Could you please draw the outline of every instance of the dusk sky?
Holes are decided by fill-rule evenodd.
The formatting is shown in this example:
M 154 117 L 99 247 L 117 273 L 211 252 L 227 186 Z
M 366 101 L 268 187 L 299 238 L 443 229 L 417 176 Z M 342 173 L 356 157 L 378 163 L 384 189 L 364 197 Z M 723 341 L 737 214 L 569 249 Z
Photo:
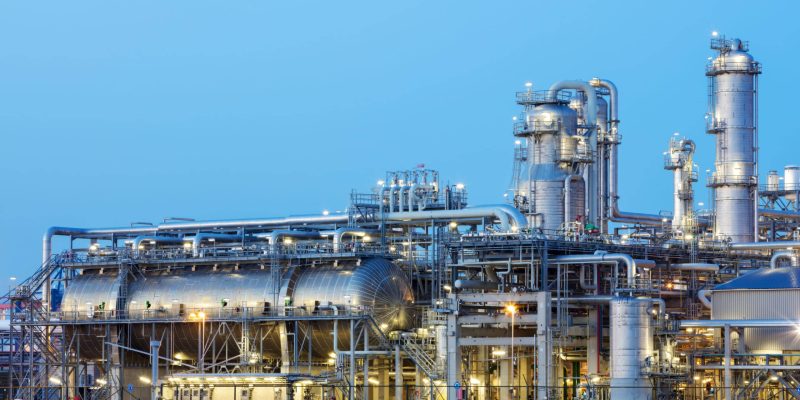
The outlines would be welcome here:
M 701 180 L 696 187 L 698 202 L 706 201 L 705 170 L 713 167 L 713 137 L 703 132 L 708 90 L 704 70 L 712 31 L 750 41 L 751 54 L 764 65 L 759 85 L 760 174 L 800 161 L 797 135 L 798 49 L 800 3 L 737 1 L 568 1 L 404 1 L 400 2 L 300 1 L 273 2 L 261 1 L 7 1 L 0 3 L 0 183 L 0 286 L 12 276 L 25 277 L 40 265 L 42 233 L 51 225 L 85 227 L 125 226 L 135 221 L 159 222 L 166 217 L 205 219 L 279 216 L 345 209 L 351 188 L 368 191 L 387 170 L 409 169 L 420 163 L 440 171 L 446 181 L 465 183 L 473 205 L 502 202 L 512 172 L 512 117 L 520 112 L 513 95 L 529 80 L 540 90 L 559 80 L 599 77 L 614 81 L 620 90 L 621 148 L 620 206 L 629 211 L 654 212 L 671 209 L 672 177 L 663 168 L 662 153 L 674 131 L 697 141 Z

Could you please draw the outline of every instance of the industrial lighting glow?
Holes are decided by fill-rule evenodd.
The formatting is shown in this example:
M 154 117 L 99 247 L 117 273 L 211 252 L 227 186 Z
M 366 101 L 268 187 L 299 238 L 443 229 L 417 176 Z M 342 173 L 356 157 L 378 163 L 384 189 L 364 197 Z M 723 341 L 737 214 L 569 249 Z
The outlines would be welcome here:
M 196 315 L 201 319 L 205 319 L 206 315 L 203 311 L 201 311 Z
M 712 31 L 711 35 L 714 37 L 717 37 L 719 35 L 718 31 Z
M 509 304 L 505 306 L 505 311 L 510 314 L 515 314 L 517 311 L 516 305 L 512 304 Z
M 533 83 L 529 81 L 525 83 L 525 87 L 530 88 L 533 86 Z
M 461 190 L 463 190 L 465 187 L 466 186 L 462 183 L 457 183 L 456 185 L 456 189 Z
M 507 354 L 505 350 L 499 349 L 495 350 L 493 350 L 491 354 L 494 356 L 501 357 L 506 355 Z
M 103 385 L 107 384 L 107 381 L 105 379 L 99 378 L 94 381 L 98 384 Z
M 324 216 L 328 216 L 330 213 L 330 211 L 326 209 L 322 211 L 322 213 Z
M 378 379 L 374 378 L 368 378 L 368 382 L 373 385 L 379 385 L 380 383 L 380 381 Z
M 480 384 L 480 380 L 474 377 L 470 377 L 469 380 L 470 384 L 473 385 L 478 385 Z
M 50 383 L 57 385 L 61 385 L 62 383 L 62 382 L 59 378 L 55 377 L 51 377 L 48 379 Z
M 452 287 L 449 285 L 445 284 L 444 286 L 443 284 L 443 289 L 448 292 L 452 291 Z
M 378 186 L 384 186 L 385 182 L 384 180 L 378 180 L 377 183 Z
M 449 227 L 452 229 L 456 229 L 458 227 L 458 223 L 454 221 L 449 223 Z
M 148 384 L 152 383 L 152 381 L 148 378 L 144 376 L 140 376 L 139 379 L 142 382 Z
M 521 140 L 515 140 L 515 145 L 521 145 Z

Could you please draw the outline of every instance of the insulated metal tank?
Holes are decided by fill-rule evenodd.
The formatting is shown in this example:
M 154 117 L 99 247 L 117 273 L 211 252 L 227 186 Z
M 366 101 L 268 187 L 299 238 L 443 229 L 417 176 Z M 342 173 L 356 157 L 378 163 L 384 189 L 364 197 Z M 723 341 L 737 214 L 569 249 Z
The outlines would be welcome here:
M 768 172 L 767 185 L 767 190 L 770 191 L 776 191 L 780 190 L 780 178 L 777 171 L 773 170 L 772 170 Z
M 562 152 L 574 153 L 575 149 L 572 144 L 576 140 L 572 137 L 577 133 L 578 116 L 575 110 L 570 109 L 567 105 L 559 102 L 538 104 L 526 113 L 526 121 L 531 133 L 526 139 L 528 152 L 526 165 L 522 169 L 517 190 L 519 195 L 524 196 L 528 201 L 527 213 L 536 216 L 531 223 L 548 233 L 554 234 L 562 228 L 568 210 L 566 208 L 579 210 L 578 215 L 584 215 L 585 205 L 583 190 L 580 190 L 580 195 L 571 196 L 571 205 L 565 207 L 565 179 L 571 175 L 569 168 L 564 166 Z
M 615 298 L 610 305 L 610 321 L 611 333 L 610 340 L 611 352 L 610 383 L 610 399 L 640 399 L 647 400 L 652 398 L 652 387 L 649 379 L 644 372 L 647 362 L 651 360 L 654 352 L 653 347 L 653 331 L 652 318 L 648 312 L 651 307 L 651 299 L 627 298 Z
M 203 310 L 209 320 L 220 314 L 237 316 L 247 312 L 253 315 L 268 315 L 276 297 L 270 270 L 252 269 L 218 268 L 218 270 L 157 272 L 129 281 L 127 311 L 132 318 L 150 319 L 141 329 L 133 327 L 130 340 L 139 348 L 146 349 L 151 333 L 145 328 L 155 321 L 156 332 L 164 332 L 165 324 L 159 325 L 158 319 L 178 320 L 173 326 L 172 345 L 173 353 L 183 353 L 191 360 L 197 352 L 198 324 L 194 321 L 182 321 L 190 312 Z M 413 293 L 406 274 L 392 262 L 382 258 L 370 258 L 358 265 L 354 262 L 339 261 L 338 266 L 333 263 L 287 270 L 279 287 L 279 306 L 290 305 L 286 312 L 302 315 L 318 312 L 320 305 L 336 305 L 342 314 L 350 307 L 366 306 L 371 309 L 376 322 L 388 330 L 406 329 L 410 326 L 410 308 L 413 302 Z M 104 302 L 106 313 L 114 314 L 119 292 L 115 274 L 101 274 L 88 272 L 73 279 L 66 289 L 62 303 L 66 318 L 84 321 L 99 318 L 86 311 Z M 333 347 L 332 321 L 313 322 L 312 350 L 319 357 L 326 357 Z M 86 334 L 81 345 L 86 356 L 102 354 L 102 338 L 94 340 L 89 327 L 82 327 Z M 264 343 L 265 356 L 279 356 L 278 331 L 274 330 Z M 345 326 L 339 328 L 339 348 L 346 349 L 349 345 L 349 336 Z M 230 328 L 235 332 L 240 332 L 241 327 L 234 323 Z
M 713 39 L 711 48 L 719 51 L 717 55 L 708 66 L 706 74 L 711 79 L 711 107 L 708 131 L 716 135 L 716 154 L 715 171 L 709 186 L 715 189 L 715 217 L 714 236 L 720 240 L 729 240 L 733 242 L 752 242 L 755 238 L 755 226 L 757 173 L 755 164 L 756 158 L 756 114 L 757 76 L 760 72 L 760 66 L 748 52 L 747 44 L 738 39 Z
M 784 190 L 800 190 L 800 166 L 795 166 L 792 165 L 784 167 Z

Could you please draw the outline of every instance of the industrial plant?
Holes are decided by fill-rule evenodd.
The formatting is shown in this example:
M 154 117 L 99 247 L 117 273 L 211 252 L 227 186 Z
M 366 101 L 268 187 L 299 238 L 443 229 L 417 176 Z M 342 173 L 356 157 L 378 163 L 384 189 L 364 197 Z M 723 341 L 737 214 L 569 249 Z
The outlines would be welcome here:
M 495 205 L 471 206 L 466 185 L 450 182 L 426 166 L 388 172 L 369 188 L 351 191 L 344 211 L 298 216 L 207 221 L 171 218 L 156 224 L 137 223 L 117 228 L 50 227 L 43 236 L 41 265 L 32 276 L 20 280 L 0 302 L 7 323 L 0 325 L 0 397 L 12 399 L 263 400 L 370 400 L 781 399 L 800 398 L 800 166 L 767 165 L 777 169 L 759 180 L 758 80 L 762 65 L 751 55 L 748 42 L 714 34 L 706 73 L 709 88 L 705 130 L 715 138 L 715 163 L 705 179 L 713 200 L 703 209 L 695 198 L 698 170 L 696 152 L 710 152 L 683 135 L 664 134 L 662 185 L 673 185 L 673 210 L 650 214 L 620 209 L 620 154 L 623 150 L 624 90 L 605 77 L 555 82 L 540 89 L 528 83 L 513 98 L 521 110 L 508 137 L 514 136 L 512 184 Z M 55 247 L 56 236 L 68 246 Z

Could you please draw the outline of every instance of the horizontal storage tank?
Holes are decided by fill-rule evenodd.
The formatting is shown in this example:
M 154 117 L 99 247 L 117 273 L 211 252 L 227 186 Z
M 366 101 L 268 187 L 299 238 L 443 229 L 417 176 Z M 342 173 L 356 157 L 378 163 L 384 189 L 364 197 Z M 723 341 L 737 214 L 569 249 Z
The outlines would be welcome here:
M 712 319 L 739 320 L 751 319 L 756 320 L 778 319 L 783 320 L 800 320 L 800 268 L 793 267 L 771 269 L 764 268 L 717 286 L 712 290 Z M 800 338 L 795 327 L 777 328 L 744 328 L 744 339 L 748 352 L 763 354 L 778 354 L 790 351 L 800 351 Z
M 151 332 L 147 327 L 154 322 L 158 333 L 167 326 L 158 320 L 170 320 L 173 324 L 173 353 L 186 353 L 190 359 L 197 353 L 198 323 L 188 320 L 190 314 L 202 311 L 209 320 L 221 316 L 229 316 L 234 321 L 247 313 L 254 317 L 274 315 L 277 311 L 296 315 L 333 314 L 323 306 L 334 305 L 343 315 L 349 307 L 370 309 L 376 321 L 386 331 L 407 329 L 411 323 L 409 312 L 414 300 L 411 286 L 405 273 L 393 263 L 383 258 L 372 258 L 363 261 L 359 267 L 355 261 L 323 264 L 314 266 L 284 270 L 283 281 L 276 296 L 270 269 L 226 269 L 195 271 L 178 271 L 149 273 L 143 278 L 129 278 L 127 312 L 132 318 L 146 320 L 142 327 L 132 329 L 132 340 L 138 349 L 147 349 Z M 65 319 L 84 321 L 115 317 L 119 291 L 116 274 L 100 274 L 88 272 L 75 278 L 69 283 L 62 302 Z M 312 323 L 312 350 L 319 357 L 327 357 L 333 346 L 331 321 L 317 321 Z M 278 329 L 274 329 L 264 344 L 264 356 L 279 357 Z M 102 354 L 101 340 L 85 339 L 80 350 L 88 356 Z M 348 324 L 339 327 L 339 348 L 345 349 L 349 347 Z M 84 327 L 88 338 L 96 337 L 89 327 Z M 228 327 L 240 333 L 239 324 L 231 323 Z M 271 320 L 260 324 L 275 324 Z

